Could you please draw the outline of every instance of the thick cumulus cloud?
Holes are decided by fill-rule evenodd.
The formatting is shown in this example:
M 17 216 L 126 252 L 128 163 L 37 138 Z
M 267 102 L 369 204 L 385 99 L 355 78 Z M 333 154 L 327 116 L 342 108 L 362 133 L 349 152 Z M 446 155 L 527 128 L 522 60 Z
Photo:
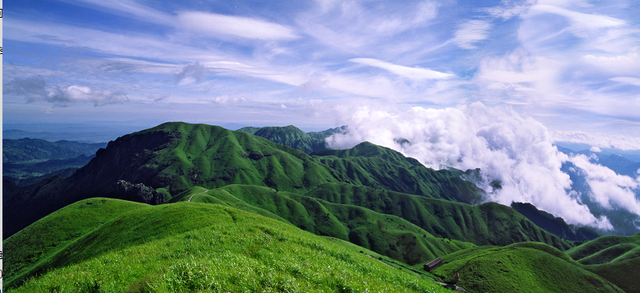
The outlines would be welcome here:
M 595 217 L 587 206 L 580 201 L 581 194 L 571 190 L 570 176 L 561 170 L 563 163 L 571 161 L 586 174 L 592 191 L 591 198 L 606 209 L 623 208 L 640 216 L 640 203 L 632 193 L 640 184 L 629 177 L 617 175 L 608 168 L 592 164 L 584 157 L 570 157 L 557 150 L 546 127 L 531 118 L 524 118 L 508 107 L 491 108 L 479 103 L 456 108 L 434 109 L 415 107 L 404 113 L 398 114 L 361 107 L 343 122 L 348 125 L 348 133 L 332 135 L 327 141 L 331 148 L 349 148 L 363 141 L 367 141 L 394 149 L 418 160 L 428 167 L 439 169 L 450 167 L 464 170 L 480 168 L 482 177 L 477 184 L 487 191 L 488 200 L 508 205 L 513 201 L 531 203 L 541 209 L 564 218 L 568 223 L 593 226 L 603 229 L 613 228 L 606 216 Z

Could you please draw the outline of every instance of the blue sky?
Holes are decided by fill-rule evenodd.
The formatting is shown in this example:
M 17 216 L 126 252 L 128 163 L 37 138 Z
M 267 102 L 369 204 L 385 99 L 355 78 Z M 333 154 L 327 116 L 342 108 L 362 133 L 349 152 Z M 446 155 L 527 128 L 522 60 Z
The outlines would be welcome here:
M 602 147 L 640 149 L 640 23 L 640 7 L 637 1 L 374 1 L 319 0 L 315 1 L 215 1 L 89 0 L 9 0 L 4 2 L 4 123 L 125 123 L 130 120 L 149 127 L 165 121 L 182 121 L 226 125 L 295 125 L 306 130 L 319 130 L 351 123 L 362 106 L 399 116 L 416 106 L 433 109 L 459 108 L 478 102 L 490 108 L 506 107 L 543 124 L 557 140 L 584 142 Z

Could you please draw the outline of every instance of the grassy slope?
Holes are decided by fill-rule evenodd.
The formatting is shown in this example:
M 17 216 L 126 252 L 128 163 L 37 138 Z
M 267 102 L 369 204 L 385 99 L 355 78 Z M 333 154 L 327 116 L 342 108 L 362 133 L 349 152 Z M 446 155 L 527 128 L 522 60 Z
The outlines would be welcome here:
M 261 214 L 272 218 L 286 221 L 298 227 L 317 234 L 330 236 L 345 240 L 412 265 L 462 249 L 478 245 L 494 244 L 503 245 L 525 241 L 541 241 L 562 249 L 568 249 L 572 244 L 538 228 L 521 215 L 507 207 L 496 204 L 486 204 L 478 206 L 452 202 L 346 184 L 326 184 L 305 194 L 278 192 L 273 189 L 259 186 L 232 185 L 210 190 L 195 188 L 176 197 L 171 201 L 184 201 L 218 203 Z
M 6 285 L 34 273 L 33 268 L 48 262 L 53 255 L 83 235 L 121 214 L 147 206 L 146 205 L 117 199 L 91 198 L 63 208 L 34 223 L 3 242 L 4 249 L 11 252 L 4 255 L 4 279 Z
M 580 263 L 584 265 L 584 268 L 597 274 L 614 283 L 627 292 L 640 292 L 640 269 L 640 234 L 636 234 L 628 237 L 618 236 L 606 236 L 587 242 L 568 251 L 567 254 Z
M 376 188 L 381 188 L 406 193 L 420 195 L 432 198 L 439 198 L 469 203 L 479 203 L 482 199 L 481 191 L 474 184 L 461 179 L 462 172 L 458 170 L 441 170 L 437 171 L 427 168 L 415 159 L 406 157 L 400 153 L 387 148 L 365 142 L 347 150 L 329 150 L 317 153 L 316 157 L 319 161 L 344 174 L 355 183 Z
M 268 186 L 287 191 L 303 191 L 316 186 L 321 183 L 337 180 L 331 171 L 316 162 L 310 157 L 301 152 L 246 133 L 230 131 L 220 127 L 199 124 L 173 123 L 167 123 L 146 131 L 161 131 L 177 134 L 171 146 L 160 151 L 142 168 L 161 169 L 156 181 L 159 185 L 166 178 L 170 178 L 172 182 L 168 187 L 172 194 L 178 193 L 196 185 L 213 188 L 229 184 L 247 184 Z
M 431 280 L 429 275 L 390 267 L 377 259 L 377 255 L 364 249 L 345 244 L 341 240 L 316 236 L 285 223 L 229 207 L 191 202 L 140 208 L 124 213 L 116 209 L 111 220 L 80 236 L 50 257 L 49 265 L 37 271 L 49 270 L 38 277 L 29 279 L 18 288 L 12 288 L 6 292 L 182 292 L 188 291 L 209 292 L 366 292 L 447 292 Z M 87 202 L 79 202 L 51 215 L 40 222 L 48 222 L 83 208 Z M 40 241 L 60 243 L 53 234 L 45 234 Z M 11 251 L 19 252 L 34 245 L 27 239 L 24 247 L 17 247 Z M 72 218 L 71 226 L 82 226 L 82 218 Z M 18 283 L 14 280 L 5 283 L 5 288 L 15 287 Z M 106 199 L 105 205 L 111 205 L 114 200 Z M 18 233 L 5 242 L 11 241 Z M 94 209 L 99 214 L 105 213 Z
M 443 266 L 434 270 L 434 274 L 441 275 L 447 279 L 452 279 L 458 271 L 461 279 L 458 284 L 468 290 L 475 292 L 612 292 L 623 292 L 619 288 L 601 277 L 582 268 L 580 264 L 574 261 L 564 253 L 552 247 L 539 243 L 530 242 L 513 244 L 505 247 L 485 246 L 460 251 L 443 257 Z
M 302 151 L 308 154 L 314 152 L 321 151 L 326 149 L 326 145 L 324 140 L 315 138 L 307 134 L 294 126 L 290 125 L 285 127 L 264 127 L 251 134 L 265 138 L 273 142 L 291 147 Z

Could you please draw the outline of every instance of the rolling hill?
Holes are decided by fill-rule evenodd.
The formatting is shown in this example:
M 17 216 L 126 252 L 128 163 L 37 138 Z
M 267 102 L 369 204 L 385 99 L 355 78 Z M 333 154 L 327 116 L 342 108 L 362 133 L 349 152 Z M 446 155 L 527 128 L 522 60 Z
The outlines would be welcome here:
M 443 257 L 443 265 L 434 270 L 434 274 L 440 275 L 447 279 L 452 279 L 458 272 L 460 276 L 459 285 L 472 292 L 623 292 L 619 287 L 600 276 L 585 269 L 563 252 L 544 244 L 530 242 L 528 243 L 519 243 L 502 247 L 486 246 L 467 249 Z
M 626 292 L 640 292 L 640 272 L 638 269 L 640 266 L 640 233 L 632 236 L 604 236 L 577 246 L 567 251 L 568 255 L 578 262 L 584 265 L 584 268 L 599 275 L 622 288 Z
M 236 292 L 244 291 L 255 292 L 354 292 L 448 292 L 433 281 L 433 276 L 390 263 L 384 258 L 369 251 L 336 239 L 317 236 L 282 222 L 221 205 L 186 202 L 167 205 L 153 206 L 110 199 L 96 198 L 75 203 L 44 218 L 6 240 L 6 249 L 14 252 L 5 260 L 10 269 L 6 275 L 5 286 L 11 292 Z M 36 238 L 33 233 L 46 231 L 46 226 L 58 224 L 58 219 L 66 219 L 60 234 L 48 232 Z M 28 260 L 34 248 L 41 254 L 37 263 Z M 87 221 L 77 215 L 88 217 Z

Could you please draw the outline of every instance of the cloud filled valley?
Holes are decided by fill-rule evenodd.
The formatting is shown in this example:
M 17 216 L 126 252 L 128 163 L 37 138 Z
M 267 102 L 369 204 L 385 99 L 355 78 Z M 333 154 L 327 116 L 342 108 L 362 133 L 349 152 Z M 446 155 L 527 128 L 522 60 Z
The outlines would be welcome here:
M 558 150 L 548 129 L 534 119 L 523 117 L 509 107 L 488 107 L 480 102 L 455 108 L 435 109 L 415 107 L 403 113 L 397 113 L 361 107 L 342 122 L 348 125 L 348 132 L 335 134 L 326 140 L 331 148 L 349 148 L 363 141 L 367 141 L 397 150 L 407 156 L 415 158 L 427 167 L 442 169 L 449 167 L 465 170 L 480 168 L 480 178 L 470 178 L 486 191 L 486 200 L 508 205 L 512 202 L 527 202 L 556 216 L 562 217 L 570 224 L 590 226 L 609 231 L 617 228 L 610 219 L 620 211 L 637 219 L 640 214 L 640 179 L 618 174 L 584 154 L 566 154 Z M 570 177 L 571 172 L 585 180 L 580 188 Z M 566 173 L 567 165 L 571 171 Z

